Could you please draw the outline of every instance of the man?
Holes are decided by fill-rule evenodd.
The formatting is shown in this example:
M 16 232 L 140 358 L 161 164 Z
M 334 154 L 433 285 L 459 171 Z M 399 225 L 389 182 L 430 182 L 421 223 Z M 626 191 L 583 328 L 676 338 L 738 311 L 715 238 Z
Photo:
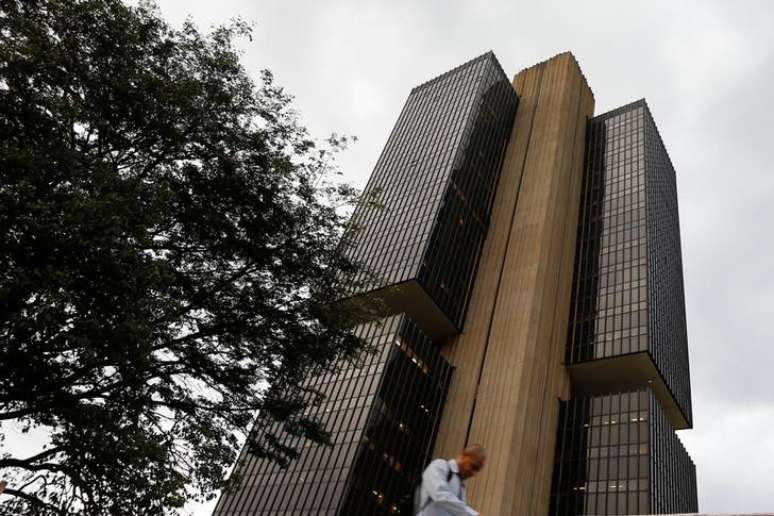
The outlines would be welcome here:
M 478 512 L 472 509 L 466 502 L 464 480 L 473 476 L 479 472 L 485 464 L 486 456 L 484 449 L 478 445 L 469 445 L 454 460 L 437 459 L 431 462 L 423 473 L 419 501 L 418 516 L 480 516 Z

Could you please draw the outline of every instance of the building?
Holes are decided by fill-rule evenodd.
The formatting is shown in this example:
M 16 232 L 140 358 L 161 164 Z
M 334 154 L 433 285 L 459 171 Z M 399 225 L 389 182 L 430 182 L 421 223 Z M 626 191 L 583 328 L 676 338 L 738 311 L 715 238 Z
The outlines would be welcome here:
M 491 450 L 486 469 L 468 484 L 468 501 L 484 514 L 512 515 L 643 514 L 697 511 L 695 468 L 674 430 L 691 427 L 690 386 L 675 173 L 645 100 L 593 117 L 594 97 L 573 55 L 566 52 L 522 71 L 510 83 L 491 51 L 413 89 L 365 189 L 383 208 L 364 204 L 355 211 L 349 251 L 372 271 L 371 287 L 346 294 L 348 301 L 373 306 L 379 320 L 362 324 L 357 331 L 380 351 L 333 374 L 308 379 L 328 396 L 317 412 L 333 434 L 333 446 L 319 446 L 286 437 L 302 454 L 286 469 L 243 453 L 238 464 L 240 483 L 220 498 L 215 515 L 411 514 L 412 494 L 425 464 L 434 456 L 451 456 L 468 443 L 480 443 Z
M 562 402 L 553 484 L 551 514 L 637 514 L 697 511 L 695 468 L 673 430 L 691 427 L 691 403 L 675 173 L 646 103 L 638 101 L 594 118 L 589 124 L 586 157 L 586 171 L 579 228 L 572 308 L 565 362 L 572 379 L 574 399 Z

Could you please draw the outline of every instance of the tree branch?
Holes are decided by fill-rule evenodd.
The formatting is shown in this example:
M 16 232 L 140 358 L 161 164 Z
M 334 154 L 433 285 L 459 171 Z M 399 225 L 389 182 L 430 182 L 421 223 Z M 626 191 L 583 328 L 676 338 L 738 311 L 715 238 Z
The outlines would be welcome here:
M 65 515 L 66 513 L 53 505 L 49 504 L 30 494 L 22 491 L 10 488 L 6 488 L 2 494 L 13 496 L 24 500 L 34 505 L 34 506 L 46 509 L 56 514 Z

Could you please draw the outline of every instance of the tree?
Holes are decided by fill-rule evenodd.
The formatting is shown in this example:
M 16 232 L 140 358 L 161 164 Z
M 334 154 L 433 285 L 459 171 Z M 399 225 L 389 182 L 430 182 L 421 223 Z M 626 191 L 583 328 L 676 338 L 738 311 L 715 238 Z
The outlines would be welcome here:
M 273 428 L 324 443 L 327 433 L 303 412 L 320 397 L 303 386 L 304 377 L 333 369 L 339 361 L 354 359 L 365 345 L 349 329 L 362 314 L 324 308 L 341 290 L 341 278 L 351 277 L 359 268 L 342 253 L 339 243 L 355 190 L 329 179 L 336 171 L 332 156 L 347 140 L 333 135 L 324 146 L 315 145 L 292 111 L 290 98 L 265 70 L 256 85 L 247 75 L 234 42 L 251 31 L 242 21 L 202 34 L 190 22 L 175 30 L 163 21 L 153 5 L 126 6 L 117 0 L 18 0 L 0 4 L 0 421 L 48 429 L 50 444 L 27 457 L 0 456 L 0 477 L 9 480 L 2 509 L 14 514 L 165 514 L 181 506 L 191 496 L 208 498 L 219 486 L 258 410 L 263 415 L 250 452 L 284 463 L 296 452 L 281 443 Z

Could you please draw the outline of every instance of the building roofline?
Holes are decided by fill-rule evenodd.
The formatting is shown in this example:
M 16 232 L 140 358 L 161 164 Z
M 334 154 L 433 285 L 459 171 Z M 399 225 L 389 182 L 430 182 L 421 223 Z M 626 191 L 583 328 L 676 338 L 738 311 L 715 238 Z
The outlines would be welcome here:
M 567 56 L 577 69 L 578 72 L 582 78 L 585 86 L 588 90 L 592 98 L 595 99 L 595 94 L 589 83 L 588 79 L 585 75 L 581 66 L 578 60 L 571 50 L 565 50 L 567 51 L 560 52 L 550 57 L 532 65 L 523 68 L 515 74 L 514 78 L 525 71 L 545 64 L 555 59 Z
M 640 99 L 636 100 L 629 103 L 593 117 L 593 121 L 601 121 L 631 110 L 638 107 L 643 107 L 650 113 L 649 107 L 645 98 Z
M 655 132 L 666 154 L 668 160 L 673 170 L 675 170 L 671 157 L 660 133 L 659 129 L 652 112 L 645 98 L 641 98 L 619 107 L 599 115 L 593 117 L 591 122 L 600 122 L 612 117 L 639 107 L 644 108 L 652 122 L 655 128 Z
M 456 67 L 412 88 L 411 93 L 425 88 L 449 76 L 458 72 L 462 69 L 471 66 L 475 63 L 488 59 L 491 59 L 504 80 L 509 81 L 508 77 L 502 67 L 492 50 L 491 50 L 471 59 Z

